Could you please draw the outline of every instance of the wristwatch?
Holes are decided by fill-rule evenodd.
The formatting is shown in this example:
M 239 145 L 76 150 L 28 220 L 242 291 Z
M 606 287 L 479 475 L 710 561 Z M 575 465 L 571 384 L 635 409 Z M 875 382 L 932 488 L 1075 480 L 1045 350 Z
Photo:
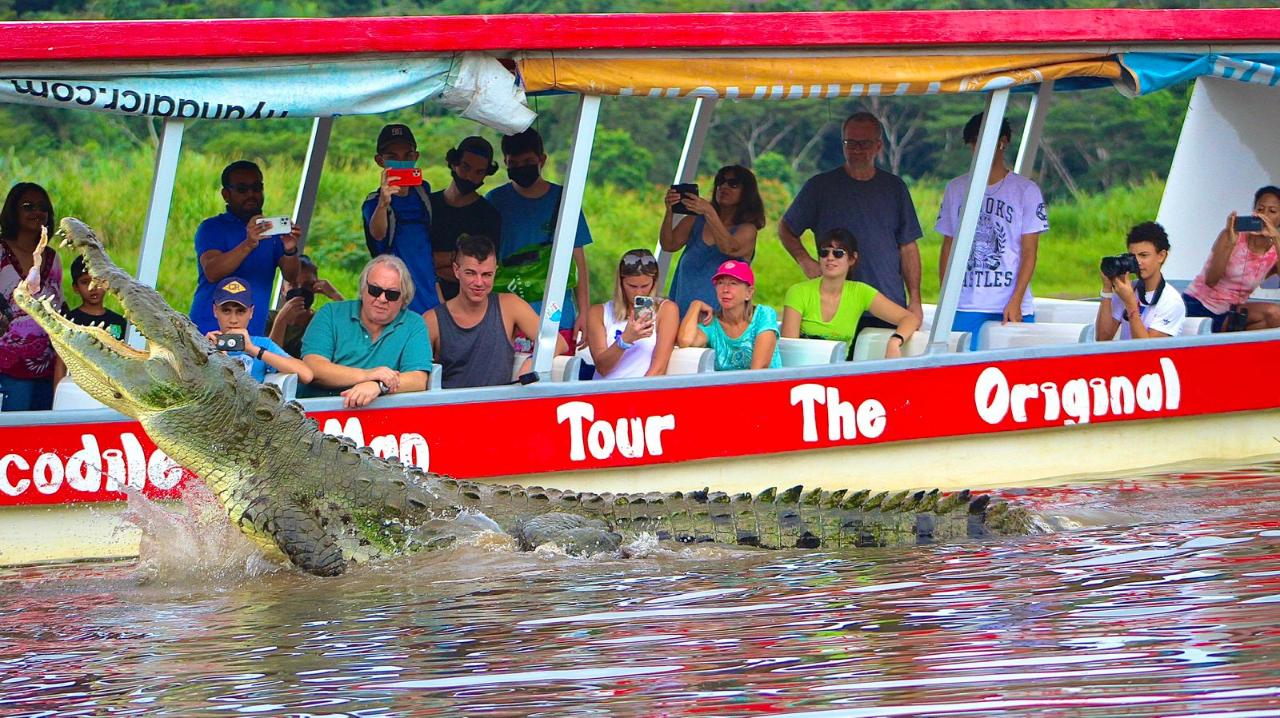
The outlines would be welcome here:
M 260 346 L 256 354 L 256 360 L 262 360 L 265 352 L 265 348 Z
M 390 393 L 390 389 L 387 384 L 380 380 L 375 380 L 380 390 L 380 395 L 385 395 Z

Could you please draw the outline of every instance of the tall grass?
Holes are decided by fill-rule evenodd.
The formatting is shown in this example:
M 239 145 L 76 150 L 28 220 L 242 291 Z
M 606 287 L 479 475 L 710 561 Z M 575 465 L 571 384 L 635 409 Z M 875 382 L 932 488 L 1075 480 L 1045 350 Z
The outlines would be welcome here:
M 153 152 L 144 149 L 108 156 L 68 152 L 31 158 L 13 152 L 0 157 L 0 176 L 10 182 L 35 181 L 49 189 L 58 216 L 78 216 L 99 231 L 116 262 L 127 269 L 136 268 L 144 219 L 151 191 Z M 1040 296 L 1083 297 L 1096 292 L 1098 257 L 1123 251 L 1123 236 L 1129 225 L 1155 217 L 1163 185 L 1153 180 L 1049 206 L 1051 230 L 1042 236 L 1033 289 Z M 377 183 L 377 169 L 372 163 L 340 159 L 330 160 L 320 184 L 317 211 L 310 224 L 307 252 L 320 264 L 321 274 L 348 296 L 353 296 L 359 270 L 367 258 L 361 227 L 360 204 Z M 202 220 L 223 211 L 219 179 L 226 158 L 194 153 L 183 153 L 172 203 L 157 288 L 176 309 L 187 311 L 196 283 L 194 232 Z M 583 201 L 594 242 L 588 250 L 593 301 L 608 299 L 618 257 L 630 247 L 655 247 L 664 210 L 662 186 L 644 194 L 610 186 L 590 185 Z M 769 224 L 760 232 L 755 263 L 759 302 L 779 305 L 788 286 L 804 277 L 777 240 L 777 222 L 791 200 L 789 191 L 779 183 L 761 182 Z M 927 302 L 937 298 L 940 237 L 933 230 L 943 185 L 924 181 L 911 189 L 925 235 L 920 244 L 924 267 L 923 292 Z M 291 214 L 301 163 L 288 157 L 260 157 L 266 187 L 266 214 Z M 432 186 L 439 187 L 449 180 L 443 167 L 428 167 L 424 171 Z M 700 182 L 710 187 L 710 176 Z

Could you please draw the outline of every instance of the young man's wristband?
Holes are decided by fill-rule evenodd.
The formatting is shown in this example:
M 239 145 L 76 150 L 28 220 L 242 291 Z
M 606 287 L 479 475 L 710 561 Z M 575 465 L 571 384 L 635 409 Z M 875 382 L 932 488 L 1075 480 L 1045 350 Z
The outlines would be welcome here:
M 890 339 L 896 338 L 900 341 L 900 346 L 905 344 L 905 340 L 904 336 L 899 333 L 895 332 L 891 334 Z
M 265 352 L 266 351 L 264 347 L 258 347 L 258 350 L 256 354 L 256 360 L 262 360 Z
M 283 256 L 292 257 L 298 255 L 298 251 L 297 246 L 291 250 L 286 250 L 283 252 Z
M 1099 295 L 1101 299 L 1106 300 L 1111 300 L 1114 296 L 1114 292 L 1108 292 L 1102 291 Z

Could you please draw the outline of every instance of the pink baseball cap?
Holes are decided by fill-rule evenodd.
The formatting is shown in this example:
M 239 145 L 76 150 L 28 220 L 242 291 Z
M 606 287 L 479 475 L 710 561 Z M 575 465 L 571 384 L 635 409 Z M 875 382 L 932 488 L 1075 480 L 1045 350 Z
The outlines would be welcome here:
M 755 281 L 753 271 L 748 263 L 738 260 L 728 260 L 721 264 L 712 278 L 713 282 L 721 276 L 726 276 L 739 280 L 750 286 L 754 286 Z

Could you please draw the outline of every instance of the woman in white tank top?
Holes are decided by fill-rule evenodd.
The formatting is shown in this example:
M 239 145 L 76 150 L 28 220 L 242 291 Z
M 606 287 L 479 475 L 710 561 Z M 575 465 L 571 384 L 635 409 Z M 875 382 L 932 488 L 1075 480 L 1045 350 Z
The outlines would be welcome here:
M 658 262 L 649 250 L 633 249 L 624 254 L 619 263 L 615 278 L 613 299 L 605 304 L 591 306 L 588 314 L 587 329 L 589 345 L 596 369 L 594 379 L 615 379 L 665 374 L 674 344 L 680 317 L 675 303 L 656 296 L 658 288 Z M 652 311 L 643 305 L 637 310 L 638 296 L 642 305 L 652 302 Z

